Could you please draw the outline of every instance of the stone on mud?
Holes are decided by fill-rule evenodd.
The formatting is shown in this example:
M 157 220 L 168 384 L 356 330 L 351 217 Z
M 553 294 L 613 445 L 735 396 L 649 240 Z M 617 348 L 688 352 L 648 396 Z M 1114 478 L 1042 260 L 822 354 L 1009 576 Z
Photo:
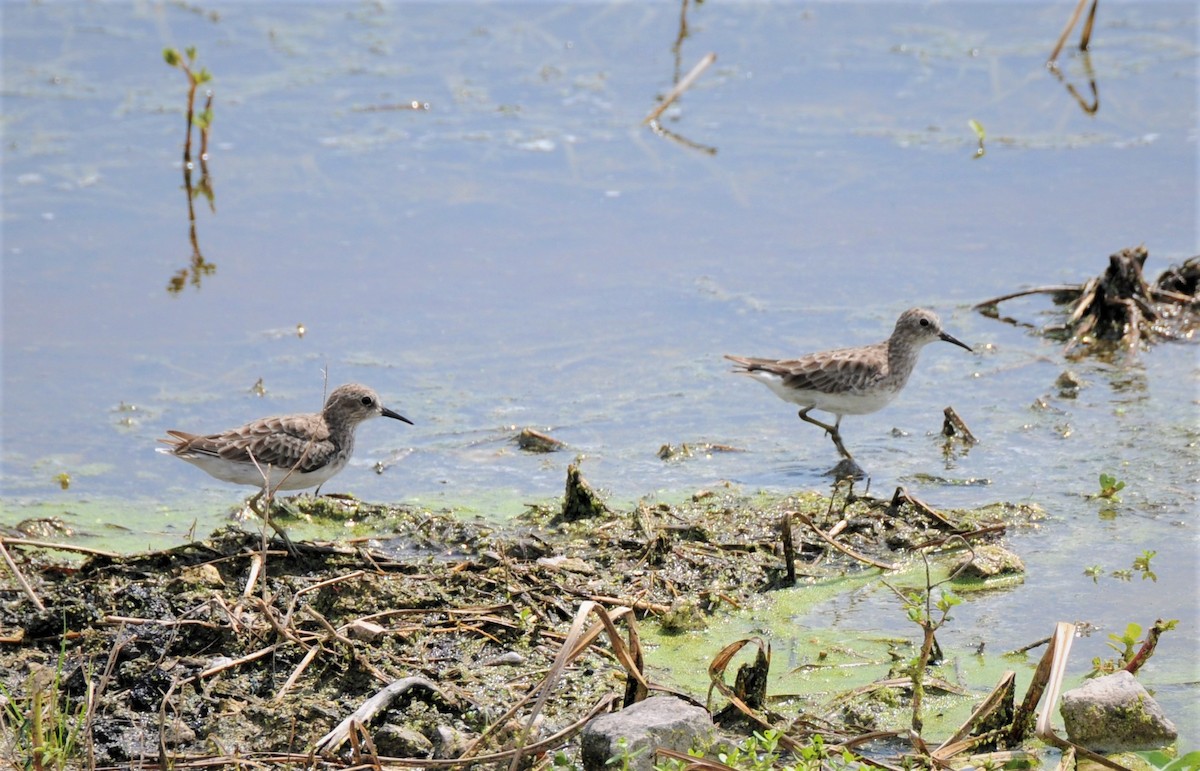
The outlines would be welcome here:
M 621 754 L 619 739 L 626 739 L 625 754 L 629 758 L 628 767 L 632 771 L 649 771 L 654 767 L 656 747 L 686 752 L 699 739 L 710 737 L 715 729 L 707 711 L 674 696 L 654 696 L 620 711 L 596 717 L 584 728 L 581 737 L 581 751 L 584 768 L 590 771 L 606 771 L 614 766 L 606 765 L 610 758 Z
M 1106 753 L 1156 749 L 1170 744 L 1178 736 L 1174 724 L 1167 718 L 1158 704 L 1133 676 L 1124 670 L 1089 681 L 1063 694 L 1061 712 L 1069 738 L 1075 743 L 1097 752 Z

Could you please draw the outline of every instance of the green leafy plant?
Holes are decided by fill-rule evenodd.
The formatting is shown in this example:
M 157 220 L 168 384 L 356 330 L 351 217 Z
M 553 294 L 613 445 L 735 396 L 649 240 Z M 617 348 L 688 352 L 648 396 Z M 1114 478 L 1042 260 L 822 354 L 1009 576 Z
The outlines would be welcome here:
M 1152 550 L 1144 550 L 1140 556 L 1134 558 L 1133 565 L 1133 570 L 1141 572 L 1143 580 L 1149 579 L 1155 582 L 1157 581 L 1157 577 L 1150 567 L 1150 562 L 1157 552 Z
M 1126 582 L 1131 581 L 1135 572 L 1140 573 L 1143 580 L 1157 581 L 1157 576 L 1151 567 L 1151 563 L 1157 552 L 1153 550 L 1143 550 L 1141 554 L 1133 558 L 1131 568 L 1111 570 L 1111 577 Z M 1094 583 L 1098 583 L 1098 578 L 1104 574 L 1104 568 L 1099 564 L 1094 564 L 1083 568 L 1084 575 L 1092 578 Z
M 970 560 L 965 560 L 959 570 L 942 581 L 932 582 L 930 565 L 927 553 L 921 552 L 925 565 L 926 586 L 924 592 L 912 592 L 906 595 L 891 587 L 903 601 L 909 620 L 921 627 L 923 635 L 920 651 L 909 664 L 909 674 L 912 681 L 912 730 L 919 735 L 923 727 L 921 712 L 924 696 L 924 679 L 928 665 L 940 663 L 941 652 L 935 637 L 937 631 L 949 621 L 952 608 L 961 603 L 962 599 L 947 589 L 941 589 L 935 602 L 934 589 L 952 580 L 969 564 Z M 971 552 L 971 560 L 975 553 L 966 540 L 956 536 Z
M 182 56 L 178 49 L 168 47 L 163 50 L 163 58 L 167 65 L 181 70 L 185 73 L 189 84 L 186 107 L 187 119 L 187 133 L 184 154 L 185 167 L 191 164 L 191 141 L 193 124 L 199 129 L 201 140 L 200 155 L 201 159 L 207 158 L 207 137 L 213 121 L 211 91 L 208 95 L 204 109 L 197 113 L 194 109 L 196 92 L 199 86 L 212 80 L 212 74 L 205 68 L 195 69 L 197 51 L 194 46 L 189 46 Z
M 741 743 L 727 750 L 718 753 L 718 760 L 727 765 L 747 771 L 767 771 L 773 768 L 779 755 L 778 746 L 781 733 L 773 729 L 762 732 L 756 732 Z
M 780 747 L 783 733 L 774 729 L 768 729 L 761 732 L 756 732 L 735 746 L 727 748 L 717 753 L 717 758 L 721 763 L 740 771 L 821 771 L 825 769 L 848 768 L 856 763 L 855 755 L 847 750 L 835 755 L 826 747 L 822 736 L 818 734 L 812 736 L 809 744 L 792 751 L 798 763 L 782 763 L 785 753 Z M 655 767 L 661 771 L 669 771 L 665 765 Z
M 1116 502 L 1120 502 L 1120 498 L 1116 494 L 1127 486 L 1124 481 L 1119 481 L 1113 476 L 1102 472 L 1099 477 L 1100 489 L 1096 496 L 1102 498 Z
M 564 751 L 560 750 L 556 752 L 551 761 L 551 767 L 555 769 L 562 769 L 565 771 L 576 771 L 577 768 Z
M 1126 663 L 1131 660 L 1142 634 L 1142 628 L 1139 624 L 1132 622 L 1126 626 L 1126 630 L 1120 635 L 1113 633 L 1108 634 L 1109 641 L 1107 646 L 1117 652 L 1122 664 Z
M 1093 670 L 1087 677 L 1109 674 L 1122 669 L 1134 673 L 1152 656 L 1161 635 L 1176 628 L 1179 622 L 1175 619 L 1168 620 L 1158 619 L 1142 639 L 1142 626 L 1131 622 L 1122 634 L 1109 634 L 1108 646 L 1118 653 L 1117 658 L 1105 660 L 1097 657 L 1092 660 Z

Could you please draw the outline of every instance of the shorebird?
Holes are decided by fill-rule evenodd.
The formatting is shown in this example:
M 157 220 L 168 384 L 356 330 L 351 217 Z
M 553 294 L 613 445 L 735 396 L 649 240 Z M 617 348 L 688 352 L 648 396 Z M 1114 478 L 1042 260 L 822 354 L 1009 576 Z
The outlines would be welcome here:
M 945 332 L 937 315 L 929 310 L 914 308 L 904 312 L 899 318 L 889 339 L 870 345 L 812 353 L 799 358 L 782 360 L 725 355 L 736 364 L 735 372 L 748 375 L 764 384 L 782 399 L 800 405 L 799 418 L 826 430 L 842 457 L 853 462 L 841 439 L 839 429 L 842 416 L 873 413 L 890 403 L 904 387 L 924 346 L 938 340 L 949 342 L 971 351 L 970 347 Z M 813 409 L 834 414 L 835 421 L 831 426 L 808 415 Z
M 360 384 L 345 384 L 330 394 L 321 413 L 301 413 L 262 418 L 222 433 L 198 435 L 175 430 L 166 431 L 171 437 L 158 440 L 170 446 L 159 451 L 185 460 L 224 482 L 259 487 L 260 491 L 251 500 L 251 509 L 264 493 L 318 487 L 346 467 L 353 452 L 356 428 L 362 422 L 382 415 L 411 424 L 411 420 L 383 406 L 374 390 Z

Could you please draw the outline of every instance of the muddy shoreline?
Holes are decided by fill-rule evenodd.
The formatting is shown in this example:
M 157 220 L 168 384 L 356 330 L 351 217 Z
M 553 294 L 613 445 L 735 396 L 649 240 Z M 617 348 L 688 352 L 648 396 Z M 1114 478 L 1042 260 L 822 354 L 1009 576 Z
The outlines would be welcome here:
M 577 731 L 594 711 L 619 707 L 631 681 L 595 617 L 595 634 L 556 679 L 544 706 L 531 716 L 529 698 L 540 690 L 582 605 L 604 609 L 625 640 L 639 627 L 671 634 L 704 629 L 712 618 L 780 589 L 789 581 L 785 550 L 801 585 L 807 573 L 876 571 L 907 563 L 918 546 L 947 561 L 973 547 L 1002 541 L 1006 527 L 1027 525 L 1041 517 L 1035 507 L 995 506 L 972 512 L 939 512 L 914 499 L 843 496 L 832 501 L 815 494 L 774 498 L 717 490 L 698 492 L 684 505 L 646 504 L 616 512 L 598 502 L 589 516 L 567 523 L 561 506 L 535 507 L 505 526 L 416 508 L 379 506 L 343 499 L 299 497 L 291 504 L 306 520 L 355 521 L 380 535 L 365 540 L 295 544 L 291 554 L 277 538 L 265 547 L 262 534 L 229 527 L 201 541 L 150 554 L 63 561 L 57 553 L 8 538 L 4 543 L 28 589 L 8 579 L 0 590 L 0 670 L 9 700 L 7 757 L 31 752 L 29 732 L 12 731 L 34 692 L 57 705 L 60 722 L 76 729 L 75 764 L 85 767 L 193 768 L 241 759 L 272 765 L 341 767 L 364 754 L 467 766 L 466 758 L 509 758 L 519 745 L 526 764 L 558 754 L 578 762 Z M 402 681 L 402 693 L 351 741 L 317 750 L 320 740 L 375 693 Z M 863 733 L 862 705 L 850 705 L 820 717 L 819 730 L 830 744 Z M 795 721 L 797 705 L 771 712 L 798 742 L 818 729 Z M 730 742 L 757 726 L 731 719 L 725 734 Z M 656 683 L 652 655 L 645 673 L 652 689 L 674 690 L 670 683 Z M 784 521 L 791 524 L 791 547 L 782 538 Z M 705 693 L 684 694 L 703 705 Z M 712 712 L 728 705 L 717 695 Z

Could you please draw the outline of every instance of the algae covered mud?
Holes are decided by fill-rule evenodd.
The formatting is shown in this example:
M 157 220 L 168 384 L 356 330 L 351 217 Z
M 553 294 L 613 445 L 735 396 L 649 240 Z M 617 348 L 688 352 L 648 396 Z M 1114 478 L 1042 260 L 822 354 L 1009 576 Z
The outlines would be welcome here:
M 746 496 L 723 490 L 702 491 L 680 505 L 644 504 L 619 512 L 604 505 L 576 475 L 562 506 L 532 508 L 507 526 L 421 509 L 380 507 L 349 500 L 298 498 L 293 501 L 304 519 L 361 523 L 377 535 L 335 543 L 265 544 L 260 536 L 233 529 L 170 550 L 127 557 L 93 554 L 81 563 L 59 564 L 45 548 L 4 540 L 19 585 L 6 586 L 0 611 L 5 737 L 8 758 L 29 758 L 65 739 L 28 719 L 38 709 L 70 731 L 74 765 L 193 768 L 228 763 L 335 768 L 370 761 L 453 767 L 496 764 L 572 764 L 578 762 L 578 732 L 590 717 L 649 691 L 673 691 L 704 704 L 706 683 L 696 683 L 695 672 L 707 669 L 718 693 L 708 703 L 723 729 L 717 743 L 701 748 L 712 756 L 754 731 L 778 731 L 784 747 L 801 747 L 820 734 L 825 744 L 886 761 L 901 751 L 920 754 L 919 745 L 894 739 L 920 724 L 929 745 L 951 733 L 1007 667 L 1028 678 L 1035 662 L 1021 657 L 964 667 L 964 660 L 993 658 L 945 648 L 933 655 L 920 628 L 890 639 L 848 635 L 833 640 L 806 629 L 806 644 L 780 652 L 754 677 L 738 673 L 730 650 L 771 646 L 733 632 L 729 622 L 758 624 L 762 635 L 779 617 L 880 579 L 882 569 L 900 597 L 892 613 L 931 628 L 955 623 L 935 610 L 950 594 L 1021 580 L 1020 560 L 1011 555 L 1002 567 L 984 553 L 1002 549 L 1006 534 L 1037 526 L 1043 512 L 1021 505 L 942 513 L 902 492 L 879 499 L 843 488 L 835 498 Z M 386 694 L 356 727 L 344 721 L 380 693 Z M 969 746 L 974 753 L 1005 749 L 994 737 Z M 925 705 L 914 707 L 912 675 L 918 675 Z

